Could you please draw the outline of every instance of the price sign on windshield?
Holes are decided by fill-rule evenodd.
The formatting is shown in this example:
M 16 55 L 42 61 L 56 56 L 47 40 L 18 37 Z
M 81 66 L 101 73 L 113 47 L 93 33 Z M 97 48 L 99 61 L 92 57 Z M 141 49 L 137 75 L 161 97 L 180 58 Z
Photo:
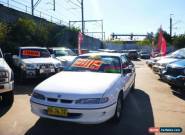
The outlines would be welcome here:
M 39 57 L 40 57 L 40 51 L 32 50 L 23 50 L 22 53 L 22 55 L 26 56 Z
M 99 60 L 87 59 L 77 59 L 73 64 L 72 66 L 74 67 L 78 67 L 85 68 L 93 70 L 99 70 L 103 62 Z

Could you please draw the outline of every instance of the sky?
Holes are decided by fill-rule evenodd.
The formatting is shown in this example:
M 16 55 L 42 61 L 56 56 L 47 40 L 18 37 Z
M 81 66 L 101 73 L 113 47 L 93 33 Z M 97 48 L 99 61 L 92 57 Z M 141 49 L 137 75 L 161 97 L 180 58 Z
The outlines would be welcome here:
M 145 34 L 148 32 L 152 32 L 156 33 L 158 28 L 161 26 L 165 31 L 169 32 L 169 22 L 170 14 L 174 14 L 171 16 L 173 19 L 173 34 L 180 34 L 185 33 L 185 0 L 143 0 L 84 0 L 84 16 L 85 20 L 93 20 L 95 19 L 100 20 L 102 19 L 104 23 L 104 31 L 107 39 L 111 33 L 124 34 L 128 34 L 132 33 L 137 34 Z M 77 2 L 81 0 L 56 0 L 56 9 L 54 12 L 52 9 L 52 4 L 53 0 L 41 0 L 40 4 L 35 9 L 47 14 L 49 14 L 44 17 L 52 18 L 49 16 L 51 15 L 62 20 L 65 25 L 68 25 L 69 20 L 75 21 L 77 20 L 81 20 L 81 12 L 80 8 L 73 3 L 79 4 Z M 101 32 L 101 22 L 97 23 L 85 23 L 85 31 L 92 32 Z M 25 5 L 30 6 L 31 0 L 16 0 L 9 0 L 10 6 L 11 5 L 25 9 Z M 81 24 L 79 23 L 75 23 L 74 26 L 80 28 Z M 15 3 L 14 1 L 17 1 L 24 4 L 23 5 Z M 40 13 L 35 10 L 35 14 L 40 15 Z M 8 0 L 0 0 L 1 1 L 7 2 Z M 28 7 L 27 9 L 29 12 L 30 10 Z M 96 36 L 101 36 L 99 35 L 93 35 Z M 42 13 L 41 16 L 44 16 Z

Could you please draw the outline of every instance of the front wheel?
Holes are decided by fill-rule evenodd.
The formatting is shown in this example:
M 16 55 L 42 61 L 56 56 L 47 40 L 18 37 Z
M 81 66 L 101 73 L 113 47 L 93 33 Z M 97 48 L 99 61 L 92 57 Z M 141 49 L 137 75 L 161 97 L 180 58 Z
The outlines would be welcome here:
M 123 103 L 123 96 L 122 92 L 121 92 L 118 97 L 117 104 L 116 108 L 115 113 L 112 119 L 114 123 L 118 123 L 120 120 L 122 115 Z

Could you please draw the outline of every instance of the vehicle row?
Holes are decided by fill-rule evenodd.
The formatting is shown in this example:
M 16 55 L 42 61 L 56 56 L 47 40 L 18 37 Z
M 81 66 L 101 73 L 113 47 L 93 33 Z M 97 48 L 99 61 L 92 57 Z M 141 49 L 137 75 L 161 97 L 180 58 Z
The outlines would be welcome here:
M 153 58 L 153 59 L 147 61 L 147 64 L 152 68 L 155 73 L 159 75 L 162 80 L 166 82 L 172 86 L 174 86 L 178 88 L 184 89 L 185 87 L 185 48 L 178 50 L 165 56 Z
M 34 88 L 30 101 L 31 105 L 31 111 L 35 114 L 40 117 L 58 120 L 89 124 L 96 124 L 104 122 L 110 119 L 114 122 L 119 122 L 122 114 L 123 102 L 131 90 L 134 90 L 135 84 L 135 78 L 136 74 L 134 65 L 124 54 L 120 53 L 94 52 L 76 56 L 70 51 L 66 52 L 75 57 L 73 60 L 65 55 L 66 51 L 56 48 L 51 48 L 47 49 L 42 47 L 19 47 L 16 54 L 13 55 L 12 63 L 15 69 L 20 70 L 24 78 L 36 78 L 42 75 L 48 75 L 48 77 Z M 0 88 L 1 92 L 12 91 L 13 89 L 13 72 L 2 57 L 2 61 L 0 70 L 0 80 L 4 79 L 4 83 L 0 82 Z M 65 63 L 67 66 L 63 69 L 64 63 L 62 63 L 66 58 L 71 63 Z M 8 99 L 7 97 L 3 97 L 3 100 Z M 61 58 L 62 56 L 66 57 Z

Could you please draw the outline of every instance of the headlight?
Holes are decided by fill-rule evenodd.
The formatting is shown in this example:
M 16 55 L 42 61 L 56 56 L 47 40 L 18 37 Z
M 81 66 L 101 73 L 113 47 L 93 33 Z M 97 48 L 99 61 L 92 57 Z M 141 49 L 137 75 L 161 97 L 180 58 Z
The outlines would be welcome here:
M 32 69 L 30 70 L 35 69 L 37 68 L 37 65 L 35 64 L 22 64 L 21 67 L 23 70 L 27 69 L 29 69 L 27 70 Z
M 45 96 L 36 92 L 35 91 L 32 95 L 32 97 L 37 98 L 35 99 L 45 100 Z
M 161 65 L 162 67 L 166 67 L 167 64 L 166 63 L 162 63 Z
M 76 100 L 76 104 L 102 104 L 108 102 L 109 98 L 107 97 L 103 98 L 92 98 L 84 99 Z
M 26 64 L 26 69 L 36 69 L 37 67 L 37 65 L 33 64 Z
M 61 68 L 63 66 L 62 63 L 57 63 L 56 66 L 56 68 Z
M 6 71 L 0 71 L 0 78 L 8 78 L 8 72 Z

